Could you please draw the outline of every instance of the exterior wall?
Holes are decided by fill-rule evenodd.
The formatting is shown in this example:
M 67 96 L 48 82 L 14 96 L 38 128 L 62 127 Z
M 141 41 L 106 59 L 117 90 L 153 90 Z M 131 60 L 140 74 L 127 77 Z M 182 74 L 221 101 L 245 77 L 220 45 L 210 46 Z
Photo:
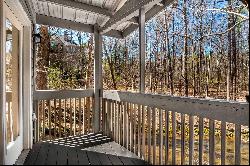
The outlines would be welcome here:
M 2 18 L 5 18 L 4 6 L 8 7 L 15 16 L 17 20 L 21 23 L 22 31 L 21 35 L 21 44 L 22 52 L 20 52 L 20 61 L 19 63 L 21 67 L 20 79 L 20 92 L 21 96 L 19 96 L 20 110 L 22 112 L 21 121 L 21 125 L 24 130 L 21 131 L 23 136 L 21 143 L 23 148 L 28 149 L 32 147 L 32 109 L 32 97 L 31 74 L 31 64 L 32 52 L 31 48 L 32 44 L 32 36 L 31 29 L 32 25 L 30 20 L 19 0 L 1 0 L 0 3 L 0 59 L 0 118 L 0 164 L 10 164 L 10 160 L 6 158 L 7 151 L 6 147 L 5 138 L 5 100 L 6 102 L 5 95 L 5 86 L 4 82 L 5 77 L 4 66 L 4 57 L 5 41 L 4 34 L 5 20 Z M 23 149 L 17 149 L 12 152 L 16 154 L 15 155 L 23 150 Z M 15 159 L 11 158 L 12 163 Z
M 4 114 L 5 107 L 4 107 L 5 105 L 3 101 L 4 101 L 4 95 L 2 95 L 4 90 L 3 81 L 4 76 L 3 71 L 3 50 L 3 40 L 4 42 L 3 33 L 3 26 L 4 28 L 3 19 L 3 6 L 4 2 L 1 0 L 0 3 L 0 163 L 1 165 L 5 164 L 4 160 L 5 156 L 5 139 L 4 135 L 5 131 L 4 124 L 5 112 Z

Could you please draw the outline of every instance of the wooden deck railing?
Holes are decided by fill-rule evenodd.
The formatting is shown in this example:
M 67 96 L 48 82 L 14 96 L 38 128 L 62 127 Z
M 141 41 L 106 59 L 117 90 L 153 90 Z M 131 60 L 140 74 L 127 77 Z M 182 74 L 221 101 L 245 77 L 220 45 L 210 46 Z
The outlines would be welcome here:
M 8 91 L 6 93 L 6 110 L 7 108 L 6 113 L 6 123 L 7 127 L 6 125 L 7 132 L 6 130 L 7 136 L 7 143 L 12 142 L 14 138 L 13 127 L 12 123 L 13 125 L 12 111 L 11 113 L 12 107 L 12 92 Z
M 249 164 L 249 151 L 245 152 L 249 145 L 249 103 L 232 102 L 181 97 L 114 91 L 108 91 L 104 90 L 101 104 L 100 121 L 101 131 L 148 162 L 154 164 Z M 34 101 L 37 118 L 35 125 L 35 141 L 53 139 L 68 136 L 93 132 L 93 102 L 94 92 L 91 88 L 90 90 L 45 91 L 34 91 Z
M 102 128 L 103 132 L 111 137 L 116 141 L 142 158 L 153 164 L 235 164 L 241 164 L 242 156 L 241 157 L 243 142 L 242 134 L 246 129 L 245 133 L 247 138 L 243 145 L 249 146 L 249 103 L 244 103 L 232 102 L 181 97 L 174 97 L 168 96 L 115 91 L 103 91 L 102 108 Z M 226 160 L 233 155 L 233 159 Z M 249 156 L 249 151 L 244 155 Z M 243 162 L 249 163 L 249 159 Z
M 37 119 L 34 126 L 35 130 L 35 142 L 42 140 L 52 139 L 80 134 L 84 134 L 92 132 L 92 107 L 94 92 L 92 88 L 88 90 L 65 90 L 61 91 L 45 90 L 34 91 L 34 103 L 35 111 Z

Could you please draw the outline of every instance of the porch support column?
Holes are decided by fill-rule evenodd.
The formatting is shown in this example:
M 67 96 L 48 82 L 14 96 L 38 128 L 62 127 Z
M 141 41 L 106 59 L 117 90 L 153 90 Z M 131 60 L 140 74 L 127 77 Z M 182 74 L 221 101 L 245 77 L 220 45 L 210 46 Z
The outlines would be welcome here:
M 32 114 L 33 110 L 32 105 L 33 98 L 32 97 L 32 71 L 32 33 L 31 26 L 24 26 L 23 33 L 24 33 L 23 40 L 25 44 L 24 43 L 23 50 L 23 76 L 23 98 L 26 100 L 23 100 L 23 111 L 23 122 L 24 133 L 23 138 L 24 136 L 23 147 L 25 149 L 32 149 L 33 135 L 32 129 L 33 130 L 32 118 Z
M 139 87 L 140 93 L 145 93 L 145 51 L 146 53 L 145 46 L 145 8 L 143 7 L 141 7 L 139 11 L 139 48 L 140 66 L 140 89 Z
M 4 69 L 4 63 L 5 61 L 3 57 L 5 47 L 4 42 L 5 42 L 4 40 L 5 38 L 3 37 L 5 25 L 5 21 L 3 21 L 4 13 L 3 9 L 4 1 L 0 1 L 0 165 L 5 165 L 5 152 L 6 148 L 5 135 L 5 93 L 4 76 L 5 78 Z
M 94 27 L 94 40 L 95 44 L 94 63 L 94 118 L 93 122 L 94 132 L 96 133 L 100 131 L 100 115 L 101 109 L 100 105 L 101 101 L 100 101 L 102 86 L 102 35 L 100 34 L 99 27 L 100 26 L 96 25 Z

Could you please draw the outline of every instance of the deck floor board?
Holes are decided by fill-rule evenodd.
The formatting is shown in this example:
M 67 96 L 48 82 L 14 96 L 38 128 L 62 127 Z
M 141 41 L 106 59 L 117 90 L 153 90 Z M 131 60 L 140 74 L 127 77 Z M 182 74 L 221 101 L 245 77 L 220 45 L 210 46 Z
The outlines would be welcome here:
M 38 165 L 136 165 L 138 164 L 147 165 L 147 163 L 139 158 L 133 153 L 113 141 L 109 138 L 100 134 L 88 134 L 90 135 L 85 135 L 70 137 L 63 138 L 54 140 L 50 140 L 38 143 L 34 145 L 32 151 L 31 149 L 23 165 L 33 165 L 31 164 Z

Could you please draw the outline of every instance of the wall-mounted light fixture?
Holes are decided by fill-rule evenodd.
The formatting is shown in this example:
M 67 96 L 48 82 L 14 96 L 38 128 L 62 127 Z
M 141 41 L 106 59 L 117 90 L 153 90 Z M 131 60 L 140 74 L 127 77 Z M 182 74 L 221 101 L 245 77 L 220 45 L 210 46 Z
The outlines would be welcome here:
M 36 44 L 40 44 L 41 42 L 41 38 L 42 38 L 40 34 L 38 33 L 39 34 L 35 34 L 31 35 L 33 36 L 33 42 Z

